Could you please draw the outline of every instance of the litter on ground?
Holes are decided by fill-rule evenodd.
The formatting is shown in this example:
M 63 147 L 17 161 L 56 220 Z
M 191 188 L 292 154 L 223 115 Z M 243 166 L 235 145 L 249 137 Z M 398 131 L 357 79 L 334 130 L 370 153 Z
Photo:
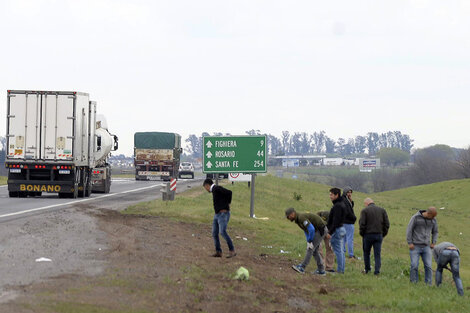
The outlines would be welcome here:
M 242 267 L 240 267 L 236 272 L 234 279 L 243 280 L 248 280 L 249 278 L 249 272 L 246 268 Z
M 36 258 L 35 262 L 52 262 L 52 260 L 48 258 L 42 257 L 37 259 Z

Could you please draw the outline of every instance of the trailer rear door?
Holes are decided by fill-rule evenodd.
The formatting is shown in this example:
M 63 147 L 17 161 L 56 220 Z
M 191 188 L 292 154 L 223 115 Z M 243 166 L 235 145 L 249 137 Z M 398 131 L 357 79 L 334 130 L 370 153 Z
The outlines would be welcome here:
M 74 129 L 74 96 L 69 94 L 43 94 L 42 99 L 42 116 L 41 139 L 41 154 L 43 159 L 71 160 L 73 157 L 72 153 L 73 149 Z
M 8 150 L 7 158 L 12 159 L 36 159 L 40 158 L 40 126 L 41 98 L 39 94 L 10 94 L 8 98 L 7 135 L 8 138 L 7 143 L 7 152 Z

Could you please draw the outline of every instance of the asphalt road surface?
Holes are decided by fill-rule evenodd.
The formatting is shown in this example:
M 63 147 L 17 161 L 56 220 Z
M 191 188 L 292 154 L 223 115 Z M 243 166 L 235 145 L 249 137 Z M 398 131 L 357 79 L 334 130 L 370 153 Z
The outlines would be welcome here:
M 163 187 L 165 183 L 161 181 L 136 181 L 133 179 L 117 178 L 112 180 L 111 190 L 109 194 L 94 193 L 88 198 L 66 199 L 60 199 L 57 194 L 51 193 L 45 193 L 40 197 L 16 198 L 9 198 L 7 186 L 0 186 L 0 222 L 4 222 L 10 220 L 41 213 L 55 211 L 73 207 L 82 204 L 90 204 L 101 208 L 121 210 L 130 205 L 140 202 L 153 200 L 161 197 Z M 202 179 L 179 179 L 177 185 L 177 193 L 196 186 L 201 186 Z

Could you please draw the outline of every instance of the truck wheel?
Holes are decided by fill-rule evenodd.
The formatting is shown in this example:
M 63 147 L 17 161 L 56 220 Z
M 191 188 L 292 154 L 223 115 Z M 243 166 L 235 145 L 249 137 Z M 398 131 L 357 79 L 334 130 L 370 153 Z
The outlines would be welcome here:
M 194 174 L 193 175 L 192 173 L 191 178 L 194 179 Z
M 90 182 L 88 182 L 85 189 L 85 197 L 90 197 L 90 196 L 92 192 L 92 187 Z
M 103 192 L 104 193 L 109 193 L 110 191 L 110 187 L 111 183 L 110 180 L 106 180 L 104 185 Z
M 28 193 L 26 192 L 19 192 L 19 197 L 22 198 L 26 198 L 28 195 Z
M 9 197 L 19 197 L 19 192 L 17 191 L 9 191 Z

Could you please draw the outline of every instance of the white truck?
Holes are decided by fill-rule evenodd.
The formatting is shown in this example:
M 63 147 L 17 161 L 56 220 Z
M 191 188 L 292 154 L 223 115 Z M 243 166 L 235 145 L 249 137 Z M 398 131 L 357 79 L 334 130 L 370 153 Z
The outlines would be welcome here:
M 114 144 L 106 139 L 103 143 L 102 129 L 96 119 L 96 102 L 89 100 L 89 94 L 80 92 L 13 90 L 9 90 L 7 94 L 7 149 L 5 165 L 8 170 L 8 188 L 10 197 L 40 196 L 43 192 L 58 193 L 60 197 L 88 197 L 92 191 L 92 173 L 96 167 L 105 164 L 110 150 L 117 149 L 117 137 L 114 135 Z M 105 150 L 108 154 L 104 155 Z M 110 184 L 110 175 L 108 179 Z

